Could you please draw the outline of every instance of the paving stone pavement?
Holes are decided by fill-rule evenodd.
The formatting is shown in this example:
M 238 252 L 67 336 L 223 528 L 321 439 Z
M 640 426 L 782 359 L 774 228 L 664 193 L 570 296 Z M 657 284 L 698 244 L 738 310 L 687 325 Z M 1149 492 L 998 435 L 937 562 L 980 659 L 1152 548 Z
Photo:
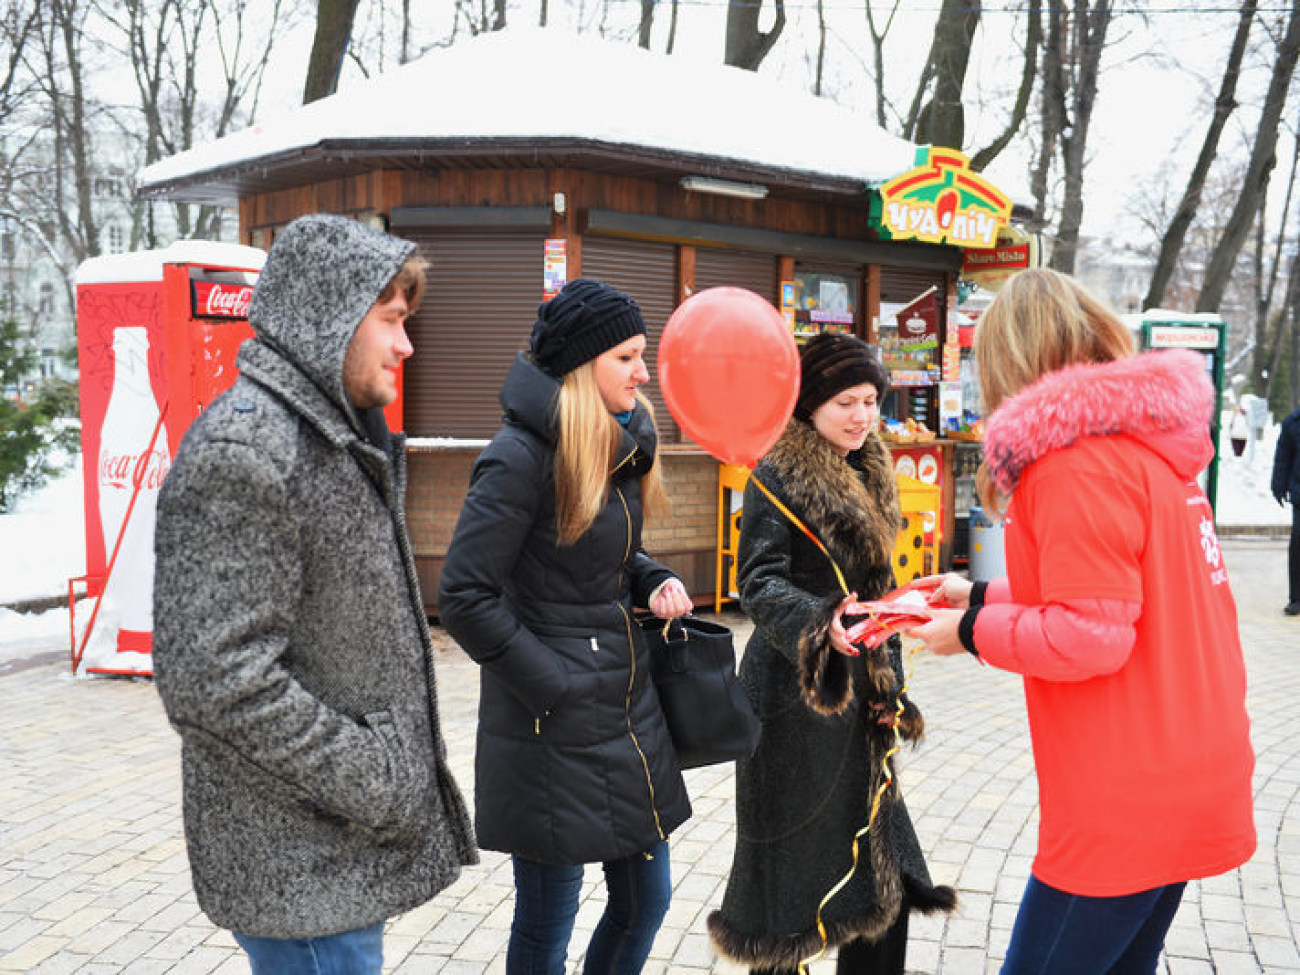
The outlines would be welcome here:
M 33 646 L 0 671 L 0 970 L 47 973 L 248 973 L 248 967 L 229 934 L 213 927 L 195 906 L 181 832 L 178 744 L 149 681 L 68 678 L 65 646 Z M 919 653 L 913 659 L 912 694 L 927 715 L 928 740 L 902 756 L 902 787 L 937 879 L 961 890 L 961 908 L 947 920 L 916 917 L 912 924 L 908 971 L 957 975 L 998 971 L 1034 848 L 1036 789 L 1018 680 L 967 659 L 940 660 Z M 1249 702 L 1258 759 L 1255 781 L 1259 850 L 1241 870 L 1191 885 L 1167 942 L 1162 974 L 1300 973 L 1300 618 L 1284 618 L 1285 541 L 1232 539 L 1223 546 L 1237 598 L 1250 677 Z M 389 923 L 386 941 L 387 970 L 401 975 L 503 973 L 512 895 L 508 860 L 486 853 L 483 861 L 432 902 Z M 729 765 L 687 773 L 696 815 L 672 837 L 675 896 L 646 972 L 738 974 L 742 969 L 714 959 L 704 930 L 705 916 L 720 900 L 731 853 L 733 781 Z M 441 711 L 455 773 L 467 793 L 471 788 L 477 678 L 473 664 L 436 628 Z M 570 960 L 575 966 L 603 904 L 595 867 L 589 869 Z M 735 612 L 722 615 L 743 636 L 748 624 Z M 830 975 L 832 962 L 814 963 L 813 975 Z

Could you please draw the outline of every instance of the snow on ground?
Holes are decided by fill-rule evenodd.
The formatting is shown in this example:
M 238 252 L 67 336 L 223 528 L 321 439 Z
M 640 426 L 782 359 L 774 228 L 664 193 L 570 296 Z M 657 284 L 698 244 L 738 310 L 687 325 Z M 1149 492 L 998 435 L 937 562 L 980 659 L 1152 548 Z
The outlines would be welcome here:
M 20 501 L 13 512 L 0 516 L 0 606 L 28 599 L 66 595 L 68 579 L 85 573 L 84 516 L 81 461 L 79 456 L 67 470 L 41 490 Z M 1235 458 L 1225 436 L 1220 462 L 1217 510 L 1219 524 L 1224 527 L 1290 525 L 1291 511 L 1275 503 L 1269 491 L 1274 447 L 1278 427 L 1273 426 L 1250 455 Z M 69 621 L 66 607 L 39 613 L 19 613 L 0 607 L 0 661 L 47 652 L 69 650 Z M 77 621 L 83 622 L 93 603 L 85 599 L 77 604 Z

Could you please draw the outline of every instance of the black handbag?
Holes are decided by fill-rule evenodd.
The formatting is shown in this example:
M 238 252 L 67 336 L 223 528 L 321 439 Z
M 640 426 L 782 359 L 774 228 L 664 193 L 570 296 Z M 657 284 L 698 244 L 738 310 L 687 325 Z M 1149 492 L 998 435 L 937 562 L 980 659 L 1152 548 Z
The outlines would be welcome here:
M 732 761 L 754 753 L 762 726 L 736 676 L 732 631 L 728 627 L 689 615 L 669 621 L 649 616 L 640 620 L 650 664 L 650 670 L 681 769 Z

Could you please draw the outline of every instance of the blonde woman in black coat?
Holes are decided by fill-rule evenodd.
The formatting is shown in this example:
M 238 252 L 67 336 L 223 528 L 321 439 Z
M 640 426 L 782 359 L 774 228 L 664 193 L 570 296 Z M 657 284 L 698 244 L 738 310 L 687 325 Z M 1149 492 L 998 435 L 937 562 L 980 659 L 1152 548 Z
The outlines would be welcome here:
M 956 901 L 952 889 L 933 885 L 896 780 L 884 793 L 872 832 L 861 840 L 859 861 L 853 869 L 853 837 L 869 820 L 872 799 L 883 782 L 882 762 L 895 741 L 896 702 L 903 676 L 897 639 L 871 651 L 848 644 L 842 619 L 846 599 L 829 558 L 751 482 L 745 492 L 738 560 L 741 605 L 756 625 L 742 660 L 741 679 L 758 707 L 764 728 L 758 750 L 737 766 L 737 838 L 733 864 L 722 907 L 709 918 L 710 935 L 718 952 L 758 973 L 790 973 L 824 946 L 837 949 L 841 975 L 900 975 L 904 970 L 908 910 L 950 910 Z M 886 387 L 885 374 L 864 342 L 849 336 L 824 333 L 810 341 L 801 355 L 801 388 L 793 420 L 753 474 L 826 545 L 852 591 L 863 600 L 878 598 L 894 587 L 890 556 L 901 522 L 894 471 L 888 451 L 876 433 L 879 400 Z M 919 740 L 924 720 L 909 701 L 899 719 L 903 739 Z M 852 870 L 852 880 L 828 902 L 821 914 L 827 933 L 825 944 L 817 925 L 822 899 Z
M 647 380 L 645 324 L 633 299 L 599 282 L 578 278 L 540 308 L 528 355 L 519 355 L 500 393 L 507 422 L 478 460 L 441 578 L 438 612 L 446 629 L 482 667 L 475 796 L 479 845 L 513 855 L 516 901 L 507 961 L 509 975 L 563 974 L 585 863 L 603 863 L 608 905 L 587 947 L 585 973 L 640 973 L 669 903 L 671 888 L 667 835 L 690 816 L 689 801 L 653 687 L 632 608 L 646 606 L 665 619 L 688 612 L 692 605 L 680 581 L 641 550 L 642 510 L 664 505 L 652 413 L 637 388 Z

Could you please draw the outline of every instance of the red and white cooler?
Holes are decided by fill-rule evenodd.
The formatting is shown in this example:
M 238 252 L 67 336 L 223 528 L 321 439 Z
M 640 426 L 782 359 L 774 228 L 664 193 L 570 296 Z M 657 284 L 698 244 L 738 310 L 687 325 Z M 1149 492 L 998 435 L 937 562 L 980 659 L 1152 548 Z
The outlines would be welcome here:
M 126 676 L 151 676 L 153 544 L 156 497 L 177 445 L 197 414 L 235 380 L 237 347 L 253 333 L 246 319 L 257 275 L 266 257 L 262 250 L 230 244 L 184 240 L 164 249 L 93 258 L 80 265 L 76 277 L 81 423 L 84 477 L 87 596 L 96 597 L 82 627 L 73 623 L 72 670 Z

